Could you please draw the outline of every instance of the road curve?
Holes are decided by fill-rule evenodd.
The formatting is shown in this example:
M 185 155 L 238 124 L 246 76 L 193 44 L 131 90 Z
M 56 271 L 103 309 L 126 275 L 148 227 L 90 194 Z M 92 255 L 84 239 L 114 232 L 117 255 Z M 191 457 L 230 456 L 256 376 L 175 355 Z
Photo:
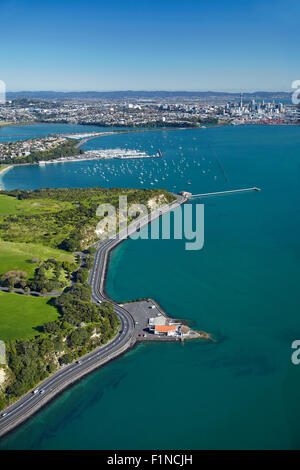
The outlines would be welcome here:
M 109 343 L 97 348 L 90 353 L 80 358 L 80 360 L 62 368 L 53 374 L 39 385 L 37 393 L 30 392 L 24 395 L 13 404 L 6 408 L 0 415 L 0 437 L 12 430 L 29 418 L 62 391 L 85 375 L 123 353 L 133 346 L 136 340 L 134 331 L 135 327 L 134 321 L 130 313 L 123 307 L 107 296 L 104 289 L 105 281 L 105 277 L 109 253 L 116 245 L 141 228 L 162 215 L 174 209 L 186 201 L 184 197 L 178 197 L 174 202 L 156 210 L 133 223 L 127 228 L 119 233 L 116 238 L 98 242 L 94 245 L 97 249 L 95 256 L 95 261 L 89 279 L 92 291 L 92 300 L 98 304 L 104 301 L 111 301 L 114 305 L 114 309 L 120 321 L 120 327 L 118 333 Z

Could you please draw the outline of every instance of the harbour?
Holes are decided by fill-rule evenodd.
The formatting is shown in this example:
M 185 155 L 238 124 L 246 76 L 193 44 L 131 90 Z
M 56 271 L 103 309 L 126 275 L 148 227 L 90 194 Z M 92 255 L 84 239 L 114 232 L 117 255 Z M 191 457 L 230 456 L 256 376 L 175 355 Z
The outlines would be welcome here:
M 172 191 L 190 190 L 192 194 L 219 192 L 233 188 L 251 188 L 255 183 L 261 192 L 250 191 L 230 196 L 202 197 L 205 204 L 205 243 L 203 249 L 192 254 L 185 251 L 182 240 L 126 240 L 111 252 L 106 282 L 106 294 L 123 304 L 137 298 L 153 298 L 170 318 L 185 318 L 192 329 L 209 331 L 217 341 L 184 341 L 182 346 L 175 341 L 139 341 L 136 347 L 73 386 L 12 434 L 1 439 L 0 449 L 24 448 L 51 449 L 131 448 L 133 441 L 136 448 L 200 448 L 247 448 L 297 448 L 299 413 L 298 400 L 299 372 L 290 360 L 290 344 L 299 325 L 298 305 L 300 300 L 298 292 L 299 266 L 296 261 L 300 232 L 299 220 L 294 216 L 299 204 L 298 179 L 299 159 L 297 149 L 300 143 L 299 128 L 290 126 L 272 127 L 233 127 L 208 129 L 204 132 L 195 130 L 171 132 L 165 138 L 162 133 L 142 133 L 102 137 L 102 148 L 135 148 L 150 153 L 161 147 L 164 159 L 126 161 L 77 162 L 66 165 L 30 166 L 14 168 L 2 176 L 5 189 L 13 189 L 18 182 L 23 188 L 52 187 L 89 187 L 93 185 L 123 187 L 140 187 L 139 173 L 146 188 L 153 182 L 153 187 L 164 187 Z M 158 415 L 154 421 L 150 404 L 160 402 L 162 396 L 168 396 L 168 418 Z M 213 143 L 230 180 L 228 185 L 207 147 Z M 192 421 L 184 419 L 178 427 L 177 407 L 179 402 L 181 414 L 194 417 Z M 99 148 L 99 143 L 91 140 L 88 146 Z M 145 419 L 148 425 L 147 440 L 145 445 Z M 188 202 L 193 205 L 199 201 L 193 198 Z M 104 429 L 100 422 L 110 423 Z M 128 425 L 134 419 L 135 426 Z
M 80 154 L 76 156 L 58 158 L 50 160 L 44 161 L 43 160 L 39 161 L 39 165 L 41 166 L 52 163 L 69 162 L 85 161 L 94 160 L 106 160 L 115 159 L 124 160 L 156 158 L 162 158 L 162 153 L 159 149 L 155 155 L 149 155 L 145 152 L 138 151 L 134 149 L 122 149 L 116 148 L 118 149 L 92 150 L 87 150 L 84 154 Z

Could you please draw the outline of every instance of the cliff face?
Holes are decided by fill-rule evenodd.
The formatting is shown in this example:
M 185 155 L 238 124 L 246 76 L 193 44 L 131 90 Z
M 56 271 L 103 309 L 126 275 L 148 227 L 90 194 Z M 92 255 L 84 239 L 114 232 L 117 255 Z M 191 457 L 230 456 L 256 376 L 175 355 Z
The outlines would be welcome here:
M 101 218 L 95 230 L 90 226 L 88 230 L 90 237 L 83 240 L 84 247 L 86 248 L 100 239 L 102 239 L 111 237 L 119 231 L 119 224 L 124 224 L 128 225 L 135 220 L 142 216 L 149 214 L 153 211 L 170 203 L 170 195 L 163 192 L 161 192 L 149 198 L 142 203 L 136 199 L 136 201 L 132 200 L 128 204 L 127 211 L 129 211 L 130 207 L 137 213 L 133 216 L 128 215 L 128 213 L 124 214 L 116 207 L 116 216 L 109 214 Z
M 150 210 L 151 211 L 155 210 L 167 204 L 168 204 L 169 201 L 167 199 L 165 194 L 160 194 L 148 200 L 148 201 L 147 205 Z
M 1 388 L 2 384 L 4 384 L 6 376 L 5 371 L 4 369 L 0 368 L 0 386 Z

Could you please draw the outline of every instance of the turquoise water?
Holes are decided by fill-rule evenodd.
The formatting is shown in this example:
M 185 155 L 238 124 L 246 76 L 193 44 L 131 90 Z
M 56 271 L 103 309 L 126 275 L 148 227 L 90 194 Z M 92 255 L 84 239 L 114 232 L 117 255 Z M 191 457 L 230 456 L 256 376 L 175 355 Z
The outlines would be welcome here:
M 107 292 L 119 301 L 148 296 L 155 297 L 170 315 L 189 320 L 192 326 L 212 333 L 218 342 L 210 343 L 199 341 L 177 344 L 140 345 L 121 358 L 96 372 L 63 394 L 48 407 L 15 432 L 1 441 L 0 448 L 53 449 L 115 449 L 167 448 L 192 449 L 299 449 L 299 407 L 300 368 L 291 364 L 291 342 L 300 338 L 299 300 L 300 256 L 299 178 L 300 174 L 300 127 L 252 127 L 248 126 L 109 136 L 89 142 L 89 146 L 108 148 L 118 147 L 139 148 L 153 153 L 160 147 L 164 154 L 164 160 L 136 162 L 87 162 L 50 165 L 43 169 L 36 167 L 16 168 L 2 177 L 6 187 L 75 186 L 142 186 L 138 177 L 143 173 L 144 187 L 161 187 L 205 191 L 252 186 L 260 186 L 263 191 L 205 198 L 205 245 L 201 251 L 184 251 L 184 240 L 127 240 L 112 253 L 107 285 Z M 227 182 L 215 159 L 216 151 L 227 176 Z

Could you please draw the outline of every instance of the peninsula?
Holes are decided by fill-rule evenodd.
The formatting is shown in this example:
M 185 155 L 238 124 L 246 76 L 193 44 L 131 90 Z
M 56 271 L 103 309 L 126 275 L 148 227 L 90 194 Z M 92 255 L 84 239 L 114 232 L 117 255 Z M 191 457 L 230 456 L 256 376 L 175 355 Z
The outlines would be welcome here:
M 164 190 L 144 190 L 87 188 L 83 189 L 44 189 L 32 191 L 3 191 L 0 196 L 1 217 L 0 224 L 1 250 L 7 254 L 6 264 L 8 271 L 2 274 L 1 282 L 11 291 L 0 293 L 0 303 L 4 303 L 7 314 L 0 326 L 0 333 L 6 333 L 7 365 L 2 367 L 0 405 L 3 410 L 0 420 L 0 435 L 7 433 L 28 418 L 69 385 L 132 347 L 137 341 L 150 339 L 169 340 L 196 338 L 211 339 L 205 332 L 195 332 L 178 321 L 170 319 L 153 300 L 148 299 L 149 314 L 145 316 L 144 302 L 136 302 L 126 306 L 118 304 L 105 293 L 105 275 L 110 251 L 127 236 L 186 201 L 183 196 L 175 196 Z M 134 221 L 114 238 L 100 242 L 95 240 L 96 207 L 100 202 L 109 201 L 115 205 L 119 195 L 125 195 L 133 202 L 142 202 L 148 205 L 150 214 Z M 42 317 L 37 318 L 33 303 L 38 302 L 38 310 L 48 321 L 43 324 Z M 21 315 L 22 303 L 27 301 L 26 310 L 28 314 L 25 323 Z M 165 326 L 157 329 L 158 334 L 150 329 L 153 322 Z M 146 322 L 143 331 L 148 330 L 148 335 L 141 334 L 141 324 L 140 320 Z M 37 298 L 30 296 L 33 288 L 42 295 Z M 19 311 L 19 316 L 10 315 L 9 308 Z M 28 260 L 28 253 L 24 248 L 29 248 L 32 258 Z M 15 293 L 15 289 L 20 289 L 23 295 Z M 31 273 L 24 272 L 25 265 Z M 45 216 L 45 203 L 48 212 Z M 32 328 L 27 327 L 31 320 Z

